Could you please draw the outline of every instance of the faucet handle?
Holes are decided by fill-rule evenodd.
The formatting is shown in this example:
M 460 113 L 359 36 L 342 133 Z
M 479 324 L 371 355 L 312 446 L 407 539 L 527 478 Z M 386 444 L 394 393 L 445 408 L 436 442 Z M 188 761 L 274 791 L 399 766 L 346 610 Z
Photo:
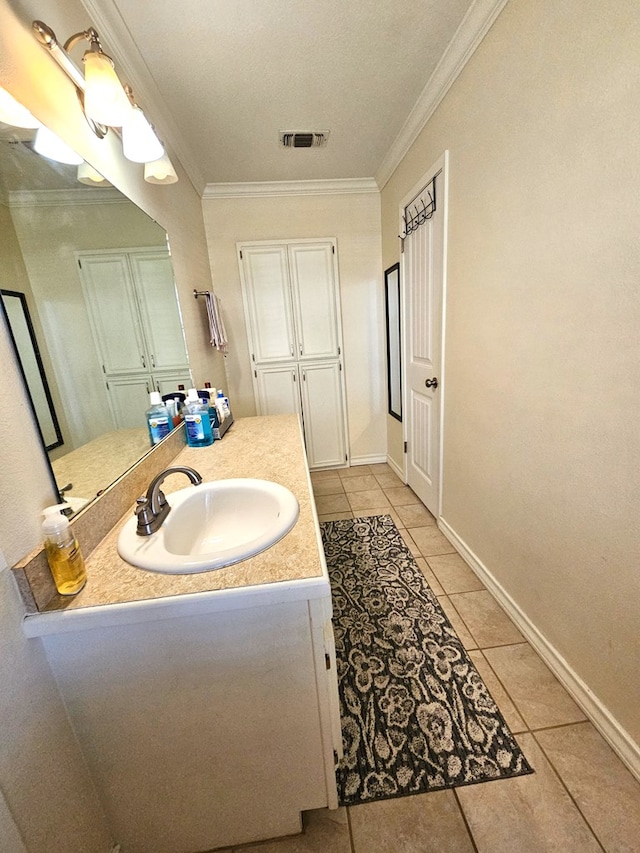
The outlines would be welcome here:
M 151 527 L 154 517 L 151 507 L 146 495 L 142 495 L 136 500 L 135 514 L 137 518 L 137 526 L 136 533 L 141 536 L 145 536 L 151 533 Z

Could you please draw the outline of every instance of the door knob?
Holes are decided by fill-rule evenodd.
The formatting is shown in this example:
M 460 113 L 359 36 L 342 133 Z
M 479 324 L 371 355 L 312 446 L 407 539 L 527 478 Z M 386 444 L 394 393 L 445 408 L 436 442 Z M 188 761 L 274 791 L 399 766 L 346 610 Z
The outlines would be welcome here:
M 437 378 L 433 377 L 435 378 L 425 380 L 425 386 L 428 388 L 432 388 L 436 389 L 438 386 L 438 382 Z

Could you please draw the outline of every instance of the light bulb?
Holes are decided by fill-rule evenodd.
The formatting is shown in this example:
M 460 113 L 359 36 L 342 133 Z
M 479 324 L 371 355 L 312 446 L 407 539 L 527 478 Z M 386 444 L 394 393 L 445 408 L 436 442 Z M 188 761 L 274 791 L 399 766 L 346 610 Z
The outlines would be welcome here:
M 41 125 L 36 134 L 33 145 L 34 150 L 40 155 L 57 162 L 72 165 L 79 165 L 83 162 L 83 158 L 79 156 L 76 152 L 48 128 Z
M 35 129 L 40 127 L 40 122 L 21 104 L 8 92 L 4 89 L 0 87 L 0 121 L 10 126 L 28 129 Z
M 77 174 L 77 178 L 80 183 L 91 186 L 111 186 L 111 184 L 96 170 L 89 164 L 83 161 L 78 167 Z
M 178 178 L 174 168 L 166 153 L 162 157 L 155 161 L 146 163 L 144 169 L 144 180 L 153 184 L 169 184 L 177 182 Z
M 145 163 L 158 160 L 164 153 L 164 147 L 141 109 L 137 106 L 133 106 L 122 127 L 122 135 L 123 153 L 128 160 L 138 163 Z
M 111 127 L 122 127 L 131 111 L 132 107 L 116 73 L 111 59 L 105 54 L 96 50 L 89 50 L 84 55 L 85 90 L 84 95 L 84 106 L 87 116 L 99 124 Z

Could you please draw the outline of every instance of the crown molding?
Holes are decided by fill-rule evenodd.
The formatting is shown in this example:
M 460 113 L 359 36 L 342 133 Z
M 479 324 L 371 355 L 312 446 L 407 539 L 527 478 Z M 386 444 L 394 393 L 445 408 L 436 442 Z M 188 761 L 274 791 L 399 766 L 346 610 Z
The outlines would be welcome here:
M 110 46 L 107 52 L 114 60 L 122 82 L 129 82 L 134 91 L 136 98 L 170 150 L 169 155 L 174 152 L 199 196 L 205 184 L 205 179 L 199 167 L 191 154 L 190 147 L 177 123 L 169 112 L 162 96 L 114 0 L 80 0 L 91 18 L 91 23 L 99 31 L 102 41 Z
M 375 175 L 378 186 L 382 190 L 452 85 L 483 39 L 506 4 L 509 0 L 476 0 L 466 14 L 399 133 L 383 160 Z
M 296 181 L 253 182 L 239 183 L 211 183 L 206 185 L 203 195 L 203 199 L 274 197 L 324 195 L 337 195 L 361 193 L 378 193 L 379 189 L 375 179 L 371 178 L 359 179 L 304 180 Z
M 28 190 L 8 192 L 8 204 L 9 208 L 30 207 L 50 207 L 63 205 L 110 204 L 125 203 L 130 204 L 132 203 L 115 188 L 100 187 L 88 188 L 43 190 L 32 191 Z

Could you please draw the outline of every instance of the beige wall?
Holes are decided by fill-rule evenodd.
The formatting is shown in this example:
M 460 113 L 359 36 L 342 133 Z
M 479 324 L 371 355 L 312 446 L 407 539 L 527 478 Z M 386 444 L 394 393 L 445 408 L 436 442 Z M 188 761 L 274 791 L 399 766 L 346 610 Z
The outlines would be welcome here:
M 236 412 L 243 415 L 256 414 L 236 246 L 236 242 L 324 237 L 337 237 L 344 347 L 344 361 L 348 414 L 350 454 L 353 462 L 365 462 L 372 458 L 384 458 L 386 450 L 386 387 L 384 383 L 384 314 L 380 244 L 380 209 L 378 192 L 306 196 L 204 199 L 203 206 L 213 280 L 216 292 L 222 299 L 225 322 L 231 343 L 227 366 L 229 386 L 226 390 Z
M 640 157 L 638 122 L 640 7 L 635 0 L 602 3 L 597 0 L 511 0 L 382 192 L 383 266 L 396 261 L 398 201 L 445 149 L 450 150 L 449 243 L 444 450 L 444 521 L 477 557 L 631 737 L 640 743 L 640 616 L 640 490 L 638 486 L 640 387 L 639 375 Z

